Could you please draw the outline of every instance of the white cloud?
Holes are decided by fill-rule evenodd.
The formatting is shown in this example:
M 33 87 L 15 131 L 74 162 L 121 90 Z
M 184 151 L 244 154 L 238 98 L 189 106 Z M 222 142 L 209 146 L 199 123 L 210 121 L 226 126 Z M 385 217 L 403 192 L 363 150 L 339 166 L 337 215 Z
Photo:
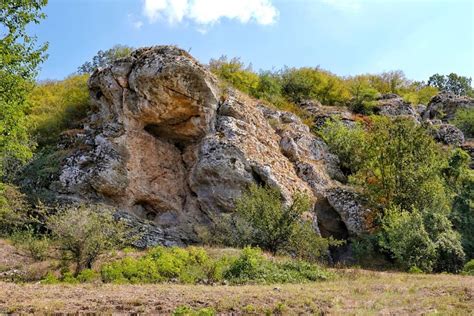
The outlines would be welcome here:
M 271 4 L 271 0 L 144 0 L 144 13 L 151 23 L 159 19 L 164 19 L 172 24 L 181 22 L 186 19 L 190 20 L 199 25 L 202 30 L 202 26 L 211 25 L 218 22 L 223 18 L 234 19 L 242 23 L 246 23 L 253 21 L 259 24 L 266 25 L 274 23 L 278 16 L 278 10 Z

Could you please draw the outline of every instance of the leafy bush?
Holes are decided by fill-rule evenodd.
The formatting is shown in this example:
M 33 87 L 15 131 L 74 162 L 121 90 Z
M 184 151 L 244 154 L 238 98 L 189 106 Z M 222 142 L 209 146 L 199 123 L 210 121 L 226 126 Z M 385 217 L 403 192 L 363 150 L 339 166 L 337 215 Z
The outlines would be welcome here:
M 42 284 L 56 284 L 60 283 L 60 281 L 52 272 L 48 272 L 47 274 L 41 281 Z
M 436 258 L 436 247 L 430 238 L 425 228 L 421 214 L 417 210 L 411 213 L 394 208 L 387 210 L 382 222 L 382 232 L 379 240 L 380 246 L 390 252 L 397 261 L 400 264 L 406 269 L 416 266 L 422 270 L 428 272 L 432 271 Z
M 297 69 L 293 68 L 286 68 L 281 72 L 282 88 L 283 95 L 291 101 L 297 103 L 305 100 L 316 99 L 326 105 L 336 105 L 345 104 L 350 98 L 350 94 L 342 79 L 335 75 L 327 71 L 322 70 L 318 68 L 301 68 Z
M 152 249 L 144 256 L 140 258 L 134 258 L 128 257 L 102 266 L 101 273 L 103 282 L 124 283 L 148 283 L 175 282 L 193 284 L 200 283 L 229 282 L 234 284 L 253 283 L 270 283 L 314 281 L 327 279 L 331 275 L 317 266 L 301 261 L 286 260 L 282 261 L 275 261 L 265 258 L 260 249 L 247 247 L 242 250 L 240 256 L 236 257 L 223 255 L 219 258 L 210 258 L 203 248 L 190 247 L 185 249 L 179 248 L 171 248 L 157 247 Z
M 464 251 L 468 259 L 474 258 L 474 175 L 474 171 L 470 169 L 469 164 L 471 159 L 469 154 L 459 149 L 454 149 L 451 154 L 448 162 L 448 166 L 443 169 L 444 177 L 454 197 L 452 205 L 452 211 L 449 217 L 454 227 L 461 235 L 461 239 Z
M 367 136 L 362 126 L 358 124 L 353 127 L 349 128 L 343 124 L 340 120 L 327 120 L 318 133 L 328 145 L 331 152 L 338 156 L 342 171 L 346 174 L 354 174 L 362 167 L 364 162 L 367 143 Z
M 319 261 L 326 259 L 329 245 L 337 246 L 341 243 L 331 239 L 324 239 L 317 234 L 311 224 L 303 219 L 303 214 L 310 211 L 310 201 L 307 196 L 300 194 L 295 195 L 291 204 L 286 206 L 282 201 L 280 193 L 277 189 L 252 185 L 236 202 L 235 212 L 231 214 L 225 214 L 215 220 L 211 235 L 208 239 L 210 243 L 238 247 L 250 246 L 259 247 L 274 254 L 278 253 L 292 255 L 306 260 Z
M 73 261 L 76 265 L 76 269 L 75 276 L 85 268 L 90 268 L 99 255 L 106 251 L 122 246 L 130 242 L 130 231 L 124 223 L 119 221 L 114 220 L 111 211 L 103 207 L 96 205 L 87 206 L 84 205 L 74 206 L 49 217 L 47 220 L 47 226 L 51 231 L 59 248 L 64 258 Z
M 367 77 L 361 76 L 355 76 L 357 77 L 350 78 L 346 80 L 346 84 L 348 87 L 352 97 L 349 103 L 351 110 L 357 113 L 366 114 L 372 114 L 374 106 L 376 105 L 375 100 L 380 94 L 376 89 L 371 86 L 369 81 Z
M 76 279 L 81 283 L 86 283 L 95 281 L 100 279 L 100 274 L 95 271 L 91 269 L 84 269 L 77 275 Z
M 0 182 L 0 236 L 7 236 L 20 229 L 29 223 L 28 207 L 23 194 L 15 187 L 10 185 L 4 184 Z
M 216 75 L 221 79 L 235 88 L 239 90 L 248 94 L 253 94 L 257 88 L 259 84 L 259 78 L 257 74 L 253 72 L 251 66 L 245 67 L 244 63 L 238 58 L 232 58 L 230 61 L 226 56 L 222 56 L 218 59 L 211 59 L 209 63 L 210 69 Z
M 48 256 L 50 252 L 51 248 L 51 241 L 47 236 L 43 235 L 41 236 L 34 233 L 32 229 L 28 229 L 22 231 L 20 230 L 12 234 L 10 238 L 15 246 L 26 252 L 29 256 L 35 260 L 40 261 L 45 260 Z
M 92 61 L 88 61 L 81 65 L 78 69 L 78 73 L 83 74 L 91 73 L 100 67 L 105 67 L 109 65 L 118 59 L 130 56 L 134 49 L 133 47 L 118 44 L 109 49 L 105 51 L 100 50 L 92 59 Z
M 463 271 L 463 274 L 474 276 L 474 259 L 473 259 L 469 261 L 464 265 Z
M 456 273 L 460 271 L 464 262 L 465 256 L 460 241 L 460 235 L 451 229 L 449 220 L 444 215 L 440 214 L 425 212 L 421 212 L 415 209 L 410 212 L 394 207 L 387 210 L 382 222 L 382 229 L 379 235 L 379 244 L 393 256 L 401 266 L 407 269 L 415 266 L 426 272 L 434 271 L 439 272 L 443 271 Z
M 216 313 L 213 309 L 209 308 L 205 308 L 197 309 L 197 310 L 187 306 L 179 306 L 173 311 L 172 315 L 175 316 L 211 316 L 216 315 Z
M 473 138 L 474 136 L 474 109 L 470 108 L 465 108 L 467 109 L 461 109 L 457 111 L 454 118 L 451 122 L 455 125 L 464 133 L 465 137 L 469 138 Z
M 424 272 L 421 269 L 416 266 L 412 266 L 408 271 L 409 273 L 414 274 L 421 274 Z
M 31 134 L 41 148 L 47 145 L 55 145 L 60 135 L 64 130 L 79 127 L 82 120 L 90 109 L 89 93 L 87 85 L 88 75 L 73 75 L 61 81 L 50 81 L 39 84 L 32 91 L 28 98 L 30 106 L 26 119 Z
M 436 262 L 434 266 L 434 271 L 439 272 L 447 272 L 456 273 L 460 272 L 463 266 L 465 259 L 465 254 L 462 247 L 460 240 L 460 235 L 456 232 L 449 229 L 440 234 L 437 238 L 435 243 L 436 251 Z
M 264 258 L 261 252 L 258 248 L 253 248 L 247 247 L 243 249 L 241 254 L 237 260 L 233 261 L 224 277 L 235 284 L 252 283 L 288 283 L 314 281 L 327 279 L 329 275 L 317 266 L 303 261 L 292 260 L 280 262 L 274 262 Z

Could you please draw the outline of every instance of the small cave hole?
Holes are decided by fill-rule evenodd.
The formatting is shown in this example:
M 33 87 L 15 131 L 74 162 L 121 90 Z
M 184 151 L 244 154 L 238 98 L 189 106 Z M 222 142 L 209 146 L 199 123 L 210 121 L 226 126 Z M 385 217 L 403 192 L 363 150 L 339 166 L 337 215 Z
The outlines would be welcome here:
M 182 153 L 187 145 L 187 144 L 186 140 L 180 139 L 174 135 L 168 130 L 170 130 L 169 126 L 162 126 L 155 124 L 149 124 L 144 127 L 145 131 L 149 134 L 156 138 L 169 143 L 173 145 Z
M 153 221 L 157 218 L 158 212 L 152 205 L 145 201 L 139 201 L 134 204 L 134 208 L 135 212 L 138 217 L 152 221 Z

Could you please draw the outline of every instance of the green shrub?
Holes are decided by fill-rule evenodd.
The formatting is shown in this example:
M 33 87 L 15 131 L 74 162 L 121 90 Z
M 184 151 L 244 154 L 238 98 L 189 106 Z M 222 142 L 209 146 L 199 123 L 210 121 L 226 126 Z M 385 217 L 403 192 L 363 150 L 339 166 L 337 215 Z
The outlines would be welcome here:
M 294 260 L 286 260 L 279 262 L 266 259 L 258 248 L 245 247 L 242 251 L 241 255 L 230 266 L 224 277 L 234 284 L 259 283 L 298 283 L 328 279 L 330 275 L 317 266 L 304 261 Z
M 132 234 L 131 230 L 122 222 L 114 219 L 111 211 L 104 206 L 96 205 L 80 205 L 74 206 L 51 216 L 47 219 L 47 226 L 51 231 L 60 250 L 64 259 L 73 261 L 76 265 L 75 275 L 78 275 L 82 270 L 86 268 L 90 269 L 99 255 L 109 250 L 124 246 L 131 242 Z
M 474 276 L 474 259 L 469 260 L 464 266 L 463 270 L 463 274 Z
M 233 284 L 258 283 L 277 283 L 300 282 L 323 280 L 329 278 L 330 274 L 318 266 L 302 261 L 285 260 L 281 261 L 274 261 L 266 258 L 259 249 L 247 247 L 243 249 L 238 257 L 227 256 L 211 259 L 204 249 L 192 247 L 188 248 L 172 248 L 156 247 L 148 252 L 143 258 L 132 258 L 128 257 L 102 266 L 101 273 L 103 282 L 122 283 L 148 283 L 175 282 L 189 284 L 222 282 L 226 281 Z
M 456 112 L 455 117 L 451 122 L 455 125 L 464 133 L 465 137 L 469 138 L 473 138 L 474 136 L 474 109 L 470 108 L 465 108 L 467 109 L 461 109 Z
M 80 283 L 86 283 L 95 281 L 100 279 L 100 274 L 95 271 L 91 269 L 85 269 L 81 271 L 76 278 Z
M 173 311 L 172 315 L 175 316 L 211 316 L 216 315 L 216 312 L 211 308 L 203 308 L 196 310 L 190 307 L 184 306 L 179 306 Z
M 329 245 L 336 246 L 341 243 L 331 239 L 325 239 L 319 236 L 310 223 L 303 219 L 303 214 L 310 211 L 311 202 L 307 196 L 300 194 L 295 195 L 290 206 L 283 203 L 280 193 L 277 189 L 253 185 L 237 200 L 234 214 L 225 214 L 215 219 L 209 239 L 210 243 L 238 247 L 250 246 L 259 247 L 274 254 L 279 253 L 289 255 L 311 261 L 324 261 L 327 257 Z
M 252 71 L 251 66 L 245 67 L 244 63 L 238 58 L 233 58 L 229 60 L 226 56 L 222 56 L 218 59 L 211 59 L 209 63 L 210 69 L 213 73 L 217 75 L 220 79 L 227 83 L 231 85 L 235 88 L 245 93 L 249 94 L 253 94 L 257 88 L 259 84 L 259 78 L 257 74 Z
M 382 224 L 382 230 L 379 241 L 380 246 L 390 252 L 400 265 L 406 269 L 416 266 L 426 272 L 432 271 L 436 260 L 436 246 L 430 238 L 425 228 L 422 216 L 419 211 L 408 212 L 395 208 L 387 209 Z
M 89 92 L 87 86 L 88 75 L 73 75 L 61 81 L 50 81 L 43 83 L 37 85 L 28 97 L 29 111 L 26 118 L 30 133 L 36 140 L 41 148 L 46 145 L 55 145 L 60 135 L 63 130 L 80 127 L 80 123 L 90 109 Z
M 35 260 L 40 261 L 45 260 L 48 256 L 50 252 L 51 248 L 51 243 L 50 239 L 46 236 L 41 236 L 34 233 L 32 229 L 28 229 L 23 231 L 18 231 L 12 234 L 10 238 L 15 246 L 26 252 L 29 256 Z
M 68 272 L 63 273 L 61 280 L 61 282 L 71 284 L 78 284 L 79 282 L 79 281 L 71 272 L 67 271 Z
M 416 266 L 412 266 L 408 271 L 409 273 L 414 274 L 421 274 L 424 272 L 421 269 Z
M 29 210 L 27 205 L 25 196 L 15 187 L 10 185 L 4 184 L 0 182 L 0 236 L 7 236 L 23 228 L 30 223 L 30 218 L 28 212 Z
M 42 284 L 56 284 L 60 283 L 60 281 L 52 272 L 48 272 L 47 274 L 41 281 Z
M 465 254 L 462 247 L 461 243 L 461 239 L 459 233 L 449 229 L 442 232 L 436 239 L 436 262 L 434 267 L 434 271 L 441 272 L 446 272 L 457 273 L 462 270 L 465 259 Z
M 362 167 L 364 162 L 367 143 L 367 136 L 363 128 L 360 124 L 357 124 L 353 127 L 349 128 L 343 124 L 340 120 L 327 120 L 318 133 L 328 145 L 331 152 L 338 156 L 340 166 L 343 172 L 347 174 L 354 174 Z
M 297 103 L 306 100 L 315 99 L 326 105 L 338 105 L 345 104 L 350 98 L 350 94 L 342 79 L 331 73 L 318 68 L 286 68 L 281 72 L 282 88 L 283 95 L 291 101 Z

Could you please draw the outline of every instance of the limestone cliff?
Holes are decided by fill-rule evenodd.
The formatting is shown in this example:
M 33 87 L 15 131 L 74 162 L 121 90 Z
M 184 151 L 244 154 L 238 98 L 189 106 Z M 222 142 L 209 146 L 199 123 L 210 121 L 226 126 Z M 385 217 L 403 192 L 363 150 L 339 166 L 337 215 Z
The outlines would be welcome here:
M 277 187 L 287 202 L 296 191 L 305 192 L 314 199 L 314 227 L 324 235 L 332 235 L 343 238 L 366 230 L 364 217 L 367 211 L 355 193 L 347 190 L 340 182 L 345 179 L 338 166 L 338 159 L 328 151 L 326 144 L 318 138 L 293 114 L 275 110 L 237 91 L 229 90 L 222 91 L 216 78 L 185 51 L 167 45 L 136 50 L 131 57 L 119 60 L 109 67 L 95 72 L 89 80 L 90 93 L 95 109 L 83 131 L 74 136 L 70 146 L 73 152 L 65 161 L 60 174 L 60 185 L 55 189 L 64 196 L 78 200 L 100 201 L 111 205 L 143 223 L 152 222 L 156 228 L 149 231 L 158 236 L 145 244 L 190 242 L 195 240 L 194 225 L 208 222 L 210 214 L 232 211 L 235 200 L 250 183 L 257 183 Z

